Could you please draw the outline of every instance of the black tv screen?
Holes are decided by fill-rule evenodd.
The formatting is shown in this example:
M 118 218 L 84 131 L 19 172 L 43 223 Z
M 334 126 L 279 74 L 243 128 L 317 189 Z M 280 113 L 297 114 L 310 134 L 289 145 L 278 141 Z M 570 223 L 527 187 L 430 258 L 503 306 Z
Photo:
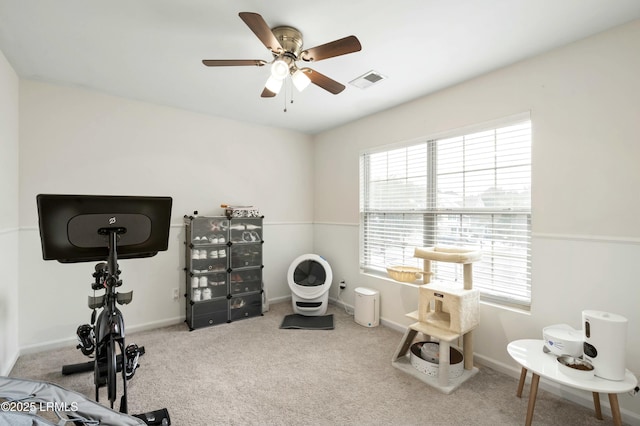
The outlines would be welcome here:
M 135 196 L 80 195 L 40 194 L 36 196 L 37 202 L 43 260 L 57 260 L 63 263 L 102 261 L 108 260 L 108 235 L 98 231 L 111 228 L 121 228 L 117 241 L 117 255 L 119 259 L 150 257 L 161 251 L 167 250 L 171 215 L 172 197 Z

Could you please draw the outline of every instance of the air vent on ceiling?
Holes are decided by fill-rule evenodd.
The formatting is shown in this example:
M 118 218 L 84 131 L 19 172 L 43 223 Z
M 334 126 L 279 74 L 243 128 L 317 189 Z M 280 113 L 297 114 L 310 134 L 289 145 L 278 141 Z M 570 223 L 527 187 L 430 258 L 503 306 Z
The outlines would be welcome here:
M 387 78 L 387 77 L 375 71 L 372 70 L 364 74 L 349 82 L 352 85 L 364 89 L 369 87 Z

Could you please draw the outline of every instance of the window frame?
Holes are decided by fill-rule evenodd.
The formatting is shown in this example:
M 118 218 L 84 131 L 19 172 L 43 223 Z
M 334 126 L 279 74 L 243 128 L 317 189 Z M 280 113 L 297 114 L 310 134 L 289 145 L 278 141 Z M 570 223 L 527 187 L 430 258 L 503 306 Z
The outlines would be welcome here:
M 532 215 L 531 198 L 533 139 L 533 126 L 529 112 L 484 123 L 405 142 L 377 147 L 360 152 L 360 225 L 359 258 L 361 272 L 387 278 L 386 267 L 392 265 L 368 264 L 367 256 L 371 256 L 366 239 L 369 235 L 370 223 L 384 215 L 395 215 L 404 217 L 397 223 L 406 223 L 408 215 L 423 218 L 422 244 L 398 245 L 397 250 L 404 250 L 402 258 L 412 257 L 412 247 L 422 246 L 447 245 L 427 240 L 430 232 L 434 239 L 438 231 L 434 223 L 446 215 L 462 218 L 466 216 L 494 218 L 499 215 L 503 222 L 509 224 L 515 228 L 514 223 L 520 226 L 520 239 L 513 238 L 521 251 L 514 261 L 517 265 L 519 284 L 509 288 L 518 289 L 514 291 L 500 292 L 499 287 L 503 283 L 492 278 L 489 285 L 479 283 L 474 272 L 474 281 L 481 292 L 481 300 L 505 306 L 528 310 L 531 304 L 531 249 Z M 466 207 L 454 209 L 443 209 L 436 206 L 437 182 L 437 158 L 434 154 L 438 143 L 446 139 L 465 137 L 484 131 L 496 131 L 528 121 L 529 126 L 528 139 L 528 163 L 524 164 L 528 171 L 528 202 L 528 206 L 500 208 L 478 208 Z M 394 210 L 390 208 L 379 210 L 364 208 L 371 203 L 365 199 L 370 190 L 369 186 L 372 182 L 367 162 L 376 154 L 382 154 L 417 146 L 426 144 L 427 158 L 425 166 L 426 172 L 426 207 L 422 209 Z M 493 250 L 483 250 L 483 255 L 489 255 L 493 260 L 488 265 L 494 265 L 495 245 L 501 241 L 498 236 L 493 243 Z M 412 266 L 422 267 L 420 260 L 414 258 Z M 496 173 L 504 168 L 494 164 L 492 171 Z M 461 279 L 461 275 L 449 275 L 445 278 Z M 497 258 L 509 258 L 503 248 L 503 253 Z M 510 270 L 512 266 L 499 265 Z M 499 272 L 491 271 L 491 277 Z M 463 168 L 463 174 L 470 171 Z M 390 182 L 388 178 L 382 182 Z M 476 264 L 474 271 L 478 269 Z M 411 263 L 401 263 L 407 265 Z

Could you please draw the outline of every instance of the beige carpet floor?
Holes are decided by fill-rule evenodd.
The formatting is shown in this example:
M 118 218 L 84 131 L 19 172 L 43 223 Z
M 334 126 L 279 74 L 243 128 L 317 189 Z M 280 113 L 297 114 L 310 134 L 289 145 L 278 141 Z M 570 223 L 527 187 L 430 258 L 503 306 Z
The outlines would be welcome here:
M 452 394 L 445 395 L 391 365 L 391 359 L 402 337 L 401 333 L 383 326 L 368 328 L 360 326 L 340 307 L 330 304 L 328 312 L 335 317 L 335 330 L 284 330 L 279 327 L 285 315 L 293 313 L 290 302 L 275 304 L 262 316 L 192 331 L 183 324 L 127 335 L 127 342 L 144 346 L 147 352 L 141 359 L 141 367 L 128 385 L 129 413 L 139 413 L 167 407 L 174 425 L 489 425 L 523 425 L 527 408 L 528 385 L 522 399 L 516 397 L 517 380 L 480 365 L 480 371 Z M 49 381 L 94 398 L 92 372 L 61 376 L 61 365 L 88 361 L 79 351 L 71 347 L 21 356 L 10 376 Z M 533 425 L 585 425 L 601 426 L 611 424 L 611 418 L 605 418 L 604 422 L 596 420 L 592 410 L 555 396 L 541 389 L 538 394 Z M 101 393 L 101 403 L 106 399 L 104 388 Z

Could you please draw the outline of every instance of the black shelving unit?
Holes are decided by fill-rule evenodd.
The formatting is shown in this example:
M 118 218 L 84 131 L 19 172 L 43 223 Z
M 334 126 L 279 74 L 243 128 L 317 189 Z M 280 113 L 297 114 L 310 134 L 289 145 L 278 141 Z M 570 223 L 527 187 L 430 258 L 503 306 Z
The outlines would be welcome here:
M 186 322 L 191 330 L 239 320 L 246 318 L 262 315 L 263 234 L 263 217 L 185 216 L 185 239 L 186 309 Z

